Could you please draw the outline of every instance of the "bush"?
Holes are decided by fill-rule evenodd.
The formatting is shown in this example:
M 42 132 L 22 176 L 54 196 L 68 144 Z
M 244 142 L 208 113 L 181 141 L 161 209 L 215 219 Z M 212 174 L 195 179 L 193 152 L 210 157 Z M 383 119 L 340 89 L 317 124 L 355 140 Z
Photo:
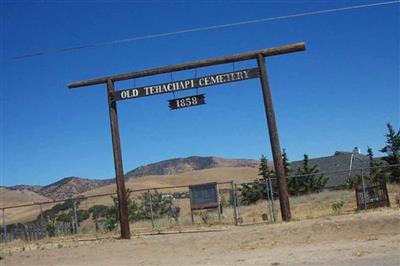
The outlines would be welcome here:
M 266 199 L 267 191 L 266 184 L 264 180 L 257 180 L 253 183 L 247 184 L 242 184 L 239 188 L 240 194 L 239 198 L 240 204 L 244 205 L 248 205 L 256 203 L 258 200 L 262 199 Z
M 57 220 L 55 217 L 48 217 L 47 219 L 46 226 L 46 230 L 49 237 L 54 237 L 56 232 L 56 228 Z
M 344 201 L 339 201 L 341 202 L 334 202 L 331 207 L 335 215 L 336 214 L 340 214 L 341 210 L 342 209 L 344 205 Z
M 115 216 L 109 216 L 99 221 L 100 222 L 101 222 L 108 231 L 112 231 L 116 229 L 118 226 L 118 221 Z

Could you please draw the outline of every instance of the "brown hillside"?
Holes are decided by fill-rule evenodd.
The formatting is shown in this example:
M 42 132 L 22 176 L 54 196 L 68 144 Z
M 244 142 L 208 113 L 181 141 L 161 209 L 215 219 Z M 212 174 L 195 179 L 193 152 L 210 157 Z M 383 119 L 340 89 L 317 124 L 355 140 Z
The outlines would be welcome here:
M 50 201 L 51 199 L 45 197 L 34 192 L 25 189 L 21 190 L 13 190 L 2 188 L 0 188 L 0 197 L 1 207 L 5 207 L 9 206 L 20 205 L 38 202 Z M 11 209 L 6 209 L 6 217 L 7 223 L 19 222 L 23 222 L 28 221 L 38 216 L 40 212 L 39 206 L 30 206 L 32 207 L 27 207 Z

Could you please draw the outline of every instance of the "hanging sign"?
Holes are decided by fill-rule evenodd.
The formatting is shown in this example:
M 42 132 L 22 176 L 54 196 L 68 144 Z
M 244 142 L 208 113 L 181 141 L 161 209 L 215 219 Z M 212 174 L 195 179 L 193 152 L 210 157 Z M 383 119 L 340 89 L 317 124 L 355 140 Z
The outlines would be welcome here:
M 187 97 L 180 98 L 169 100 L 169 106 L 171 110 L 196 106 L 205 104 L 205 98 L 204 94 L 200 94 L 200 95 L 187 96 Z
M 223 73 L 206 76 L 190 79 L 183 80 L 164 83 L 135 88 L 126 89 L 118 91 L 113 92 L 113 100 L 124 100 L 167 93 L 176 92 L 178 91 L 223 84 L 256 78 L 260 76 L 259 68 L 252 68 L 250 69 L 244 69 L 226 73 Z

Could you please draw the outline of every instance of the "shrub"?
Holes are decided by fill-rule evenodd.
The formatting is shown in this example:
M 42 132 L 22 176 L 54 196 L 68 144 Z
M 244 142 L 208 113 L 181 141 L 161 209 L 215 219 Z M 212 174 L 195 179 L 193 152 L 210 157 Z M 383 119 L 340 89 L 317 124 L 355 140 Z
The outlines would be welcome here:
M 342 209 L 344 205 L 344 201 L 339 201 L 341 202 L 334 202 L 331 207 L 335 215 L 336 214 L 340 214 L 341 210 Z

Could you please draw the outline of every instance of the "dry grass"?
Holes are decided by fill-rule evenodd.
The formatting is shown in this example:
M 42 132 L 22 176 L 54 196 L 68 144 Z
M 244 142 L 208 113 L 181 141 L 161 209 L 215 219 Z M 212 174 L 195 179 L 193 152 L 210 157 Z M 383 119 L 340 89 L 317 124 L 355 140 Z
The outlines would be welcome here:
M 209 169 L 199 170 L 172 175 L 153 176 L 149 176 L 131 179 L 126 182 L 126 187 L 133 190 L 144 189 L 148 189 L 158 187 L 181 186 L 210 182 L 224 182 L 234 180 L 238 183 L 243 182 L 248 182 L 254 179 L 257 175 L 257 168 L 245 167 L 219 167 Z M 0 188 L 0 192 L 1 206 L 12 206 L 32 203 L 36 202 L 51 201 L 51 199 L 42 196 L 34 192 L 26 190 L 12 190 Z M 39 206 L 28 207 L 6 210 L 7 223 L 11 223 L 26 222 L 34 219 L 40 214 L 40 210 Z M 112 205 L 112 199 L 108 196 L 91 198 L 82 202 L 81 209 L 87 209 L 94 205 L 99 204 L 108 206 Z M 116 192 L 116 188 L 115 184 L 111 184 L 82 193 L 82 195 L 87 196 Z M 43 211 L 50 208 L 54 205 L 48 204 L 42 206 Z M 181 191 L 187 191 L 187 187 L 173 190 L 174 192 Z M 135 193 L 132 197 L 136 197 L 141 193 Z
M 50 199 L 40 195 L 34 192 L 26 190 L 13 190 L 2 188 L 0 188 L 0 199 L 1 207 L 13 206 L 18 205 L 29 204 L 37 202 L 49 201 Z M 40 213 L 40 206 L 28 206 L 30 207 L 25 207 L 10 209 L 6 209 L 6 217 L 7 223 L 26 222 L 36 218 Z M 47 205 L 43 205 L 43 210 L 52 207 Z M 2 218 L 0 223 L 2 226 Z
M 127 188 L 136 189 L 182 185 L 186 185 L 209 182 L 224 182 L 233 180 L 237 183 L 252 181 L 257 174 L 257 169 L 253 168 L 243 168 L 221 167 L 220 168 L 206 169 L 173 175 L 161 176 L 149 176 L 141 178 L 132 179 L 127 182 Z M 290 198 L 292 214 L 293 219 L 300 220 L 333 215 L 332 206 L 333 203 L 343 201 L 344 205 L 341 211 L 342 214 L 354 212 L 356 208 L 355 195 L 353 190 L 342 190 L 338 191 L 325 191 L 321 193 L 295 197 Z M 253 205 L 240 207 L 240 215 L 244 223 L 263 222 L 262 215 L 269 214 L 267 202 L 262 201 Z M 7 223 L 24 222 L 34 219 L 39 215 L 40 211 L 39 206 L 34 206 L 8 210 L 6 212 Z M 26 192 L 18 193 L 2 189 L 0 191 L 3 201 L 23 203 L 27 202 L 49 200 L 35 193 L 31 194 Z M 173 203 L 181 208 L 181 219 L 180 226 L 191 226 L 189 199 L 176 199 Z M 110 196 L 102 196 L 81 201 L 80 209 L 87 209 L 94 205 L 99 204 L 111 206 L 113 202 Z M 115 191 L 115 185 L 109 185 L 89 191 L 82 194 L 87 196 L 105 193 L 111 193 Z M 176 226 L 176 222 L 163 218 L 155 220 L 155 227 L 157 230 L 161 228 L 168 228 Z M 395 194 L 400 191 L 400 185 L 389 184 L 388 187 L 390 200 L 393 208 L 395 205 Z M 224 213 L 222 218 L 223 223 L 233 223 L 233 209 L 230 207 L 224 209 Z M 150 221 L 142 221 L 132 224 L 133 230 L 140 229 L 151 230 L 152 226 Z M 94 226 L 90 219 L 83 223 L 83 231 L 94 232 Z M 176 192 L 188 191 L 188 188 L 178 188 L 176 189 L 166 189 L 158 191 L 165 194 L 172 194 Z M 276 217 L 280 222 L 279 201 L 275 201 Z M 212 224 L 218 220 L 216 214 L 210 214 L 209 223 Z M 195 223 L 198 224 L 202 221 L 196 212 L 195 219 Z M 137 199 L 141 192 L 132 193 L 131 197 Z M 221 185 L 220 188 L 229 188 L 229 184 L 225 185 Z M 43 210 L 50 208 L 52 205 L 43 206 Z
M 344 204 L 341 210 L 340 214 L 346 214 L 355 212 L 357 207 L 356 204 L 355 194 L 354 190 L 339 190 L 337 191 L 324 191 L 324 192 L 307 195 L 294 197 L 290 197 L 291 210 L 293 219 L 296 220 L 301 220 L 327 216 L 335 214 L 332 209 L 332 204 L 343 200 Z M 244 223 L 261 222 L 262 218 L 261 217 L 263 213 L 268 213 L 268 206 L 266 201 L 261 201 L 256 204 L 240 207 L 240 213 Z M 392 208 L 398 208 L 395 204 L 395 197 L 396 193 L 400 192 L 400 185 L 392 184 L 388 184 L 388 193 Z M 275 200 L 274 204 L 277 211 L 276 215 L 277 221 L 281 221 L 279 201 Z

